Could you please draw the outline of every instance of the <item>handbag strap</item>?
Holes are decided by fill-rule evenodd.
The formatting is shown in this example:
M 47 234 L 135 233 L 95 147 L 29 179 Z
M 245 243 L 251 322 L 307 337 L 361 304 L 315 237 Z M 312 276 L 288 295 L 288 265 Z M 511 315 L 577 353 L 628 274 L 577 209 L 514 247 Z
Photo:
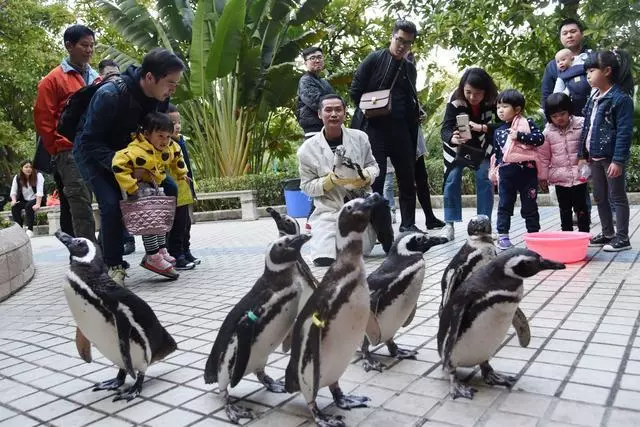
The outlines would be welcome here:
M 391 91 L 393 88 L 401 71 L 404 64 L 405 59 L 403 57 L 399 66 L 396 72 L 393 80 L 389 89 L 387 90 Z M 381 81 L 379 85 L 378 90 L 381 90 L 389 71 L 392 60 L 393 62 L 393 58 L 394 57 L 390 56 L 389 61 L 385 70 L 385 72 Z

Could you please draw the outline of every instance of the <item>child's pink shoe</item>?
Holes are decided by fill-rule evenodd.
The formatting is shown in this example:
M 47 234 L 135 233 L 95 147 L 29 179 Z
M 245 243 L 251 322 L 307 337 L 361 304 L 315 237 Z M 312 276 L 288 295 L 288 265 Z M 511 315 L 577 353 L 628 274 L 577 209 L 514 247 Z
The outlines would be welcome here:
M 166 248 L 161 248 L 158 253 L 162 255 L 163 259 L 168 262 L 173 266 L 175 266 L 176 262 L 176 258 L 175 258 L 169 254 Z
M 175 280 L 180 276 L 175 270 L 171 264 L 163 258 L 162 254 L 157 253 L 152 255 L 146 255 L 143 259 L 140 265 L 144 268 L 161 275 Z

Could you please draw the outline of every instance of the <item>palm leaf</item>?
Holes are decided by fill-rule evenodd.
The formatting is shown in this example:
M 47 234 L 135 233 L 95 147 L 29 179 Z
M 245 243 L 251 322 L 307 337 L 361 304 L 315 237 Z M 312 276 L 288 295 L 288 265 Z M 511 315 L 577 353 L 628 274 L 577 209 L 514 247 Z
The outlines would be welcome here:
M 122 33 L 123 37 L 135 46 L 143 50 L 149 50 L 159 45 L 158 41 L 156 28 L 149 14 L 147 9 L 140 5 L 134 0 L 128 0 L 122 1 L 117 4 L 103 0 L 99 0 L 99 6 L 105 13 L 113 25 Z
M 157 0 L 157 7 L 160 18 L 169 30 L 169 33 L 176 39 L 183 42 L 191 41 L 192 37 L 192 28 L 194 20 L 194 13 L 189 0 Z
M 318 16 L 323 9 L 328 5 L 331 0 L 306 0 L 302 5 L 296 12 L 295 17 L 290 24 L 294 25 L 300 25 Z
M 191 91 L 194 96 L 204 96 L 210 86 L 207 82 L 205 75 L 206 66 L 210 48 L 212 44 L 214 31 L 213 26 L 214 12 L 212 0 L 200 0 L 197 7 L 192 29 L 192 40 L 189 54 L 191 75 Z
M 294 61 L 295 59 L 305 47 L 312 45 L 326 36 L 327 32 L 323 29 L 318 31 L 308 31 L 296 38 L 288 41 L 280 46 L 273 60 L 273 65 L 281 63 Z
M 128 55 L 111 46 L 100 44 L 96 46 L 96 51 L 100 56 L 100 57 L 114 60 L 119 65 L 121 70 L 125 69 L 130 65 L 139 66 L 139 60 Z
M 207 80 L 212 81 L 228 74 L 234 69 L 242 41 L 246 11 L 246 0 L 230 0 L 225 6 L 215 29 L 215 34 L 213 44 L 209 53 L 205 73 Z

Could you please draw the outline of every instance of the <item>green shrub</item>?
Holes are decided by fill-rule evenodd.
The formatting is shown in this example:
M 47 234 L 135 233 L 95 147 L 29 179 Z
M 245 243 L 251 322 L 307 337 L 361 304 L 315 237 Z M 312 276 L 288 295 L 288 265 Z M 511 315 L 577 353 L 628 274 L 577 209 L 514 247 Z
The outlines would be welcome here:
M 206 179 L 197 181 L 198 187 L 198 192 L 215 192 L 252 189 L 257 191 L 257 206 L 284 205 L 283 180 L 291 178 L 297 178 L 297 173 L 287 172 L 282 173 L 275 173 L 248 175 L 233 177 L 223 177 Z M 227 200 L 206 200 L 195 202 L 194 211 L 204 211 L 234 209 L 240 208 L 240 204 L 238 200 L 232 199 Z
M 640 192 L 640 146 L 636 145 L 631 147 L 629 163 L 628 163 L 626 171 L 627 177 L 627 192 Z

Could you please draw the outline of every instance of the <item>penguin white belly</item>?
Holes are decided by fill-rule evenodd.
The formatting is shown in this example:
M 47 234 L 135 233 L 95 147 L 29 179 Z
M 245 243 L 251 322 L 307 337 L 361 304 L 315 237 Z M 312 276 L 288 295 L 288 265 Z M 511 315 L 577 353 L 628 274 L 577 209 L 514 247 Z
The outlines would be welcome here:
M 385 308 L 385 310 L 377 315 L 377 319 L 381 334 L 381 343 L 394 337 L 399 328 L 403 325 L 415 307 L 418 300 L 424 277 L 424 271 L 422 275 L 418 274 L 414 277 L 404 293 L 398 296 L 394 302 Z
M 493 356 L 505 337 L 507 333 L 518 305 L 517 303 L 509 302 L 495 304 L 489 307 L 477 316 L 473 321 L 471 325 L 458 339 L 453 348 L 451 358 L 451 362 L 454 367 L 461 366 L 474 366 L 480 363 L 487 361 Z
M 344 303 L 328 326 L 329 328 L 321 343 L 319 356 L 320 362 L 320 373 L 319 388 L 333 384 L 341 377 L 358 347 L 362 341 L 370 313 L 370 303 L 368 287 L 365 281 L 365 286 L 358 285 L 351 295 L 348 301 Z
M 269 322 L 259 335 L 251 348 L 251 354 L 245 371 L 245 375 L 256 371 L 265 367 L 268 357 L 283 340 L 295 321 L 299 301 L 299 292 L 295 291 L 298 295 L 282 306 L 281 311 L 272 319 Z M 273 304 L 274 297 L 268 304 Z
M 108 322 L 102 314 L 93 305 L 76 293 L 69 283 L 65 283 L 64 292 L 71 312 L 79 328 L 89 341 L 97 348 L 100 353 L 117 366 L 122 369 L 126 369 L 120 351 L 119 341 L 115 323 Z M 137 343 L 130 339 L 130 353 L 132 365 L 135 371 L 145 372 L 148 366 L 143 348 Z

